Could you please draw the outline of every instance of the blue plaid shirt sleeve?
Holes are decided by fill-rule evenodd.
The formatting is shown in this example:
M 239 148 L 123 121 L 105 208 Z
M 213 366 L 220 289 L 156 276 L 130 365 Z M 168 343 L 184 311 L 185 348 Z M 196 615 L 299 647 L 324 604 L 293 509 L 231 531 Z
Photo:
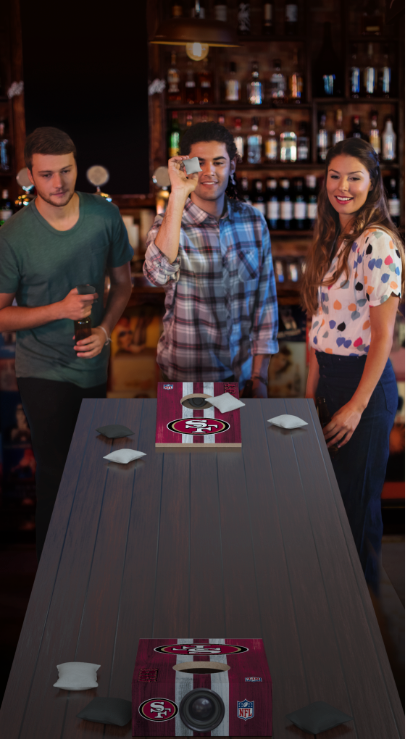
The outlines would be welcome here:
M 262 235 L 262 263 L 254 310 L 253 325 L 251 336 L 252 344 L 252 355 L 265 354 L 274 354 L 278 352 L 278 347 L 277 336 L 279 323 L 278 318 L 278 314 L 277 295 L 271 251 L 271 244 L 269 232 L 267 225 L 263 218 Z
M 155 243 L 155 239 L 162 223 L 163 218 L 159 215 L 155 219 L 154 223 L 148 234 L 146 242 L 146 247 L 145 259 L 143 267 L 144 274 L 151 283 L 159 287 L 164 285 L 172 280 L 176 282 L 179 280 L 180 260 L 179 254 L 174 262 L 170 263 L 168 259 L 160 250 Z

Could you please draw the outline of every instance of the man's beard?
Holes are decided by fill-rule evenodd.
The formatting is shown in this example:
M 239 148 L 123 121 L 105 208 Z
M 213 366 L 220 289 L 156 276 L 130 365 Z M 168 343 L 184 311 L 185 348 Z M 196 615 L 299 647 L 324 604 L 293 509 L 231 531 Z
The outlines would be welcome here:
M 37 191 L 42 200 L 43 200 L 47 203 L 55 207 L 63 207 L 67 205 L 71 200 L 75 193 L 74 189 L 70 194 L 69 192 L 69 199 L 64 202 L 55 202 L 47 197 L 42 193 L 38 191 Z

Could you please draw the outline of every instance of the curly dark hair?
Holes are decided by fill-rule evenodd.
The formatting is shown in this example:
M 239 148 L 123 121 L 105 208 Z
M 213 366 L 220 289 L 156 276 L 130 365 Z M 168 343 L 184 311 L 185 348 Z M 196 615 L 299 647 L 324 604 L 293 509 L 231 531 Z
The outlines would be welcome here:
M 192 145 L 196 143 L 214 141 L 225 144 L 227 152 L 231 161 L 237 154 L 237 149 L 232 134 L 222 125 L 213 121 L 198 123 L 187 128 L 180 140 L 180 155 L 189 155 Z M 226 191 L 226 194 L 229 198 L 238 199 L 237 188 L 236 184 L 230 176 Z

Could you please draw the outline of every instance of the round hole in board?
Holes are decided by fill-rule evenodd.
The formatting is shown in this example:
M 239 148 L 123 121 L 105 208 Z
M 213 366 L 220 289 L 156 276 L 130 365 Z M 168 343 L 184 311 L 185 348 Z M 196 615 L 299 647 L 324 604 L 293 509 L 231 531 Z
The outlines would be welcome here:
M 203 393 L 194 393 L 192 394 L 186 395 L 179 401 L 183 406 L 193 410 L 204 410 L 212 407 L 211 403 L 206 400 L 211 396 Z
M 201 661 L 193 661 L 180 663 L 173 666 L 173 669 L 184 674 L 210 674 L 224 672 L 228 671 L 230 669 L 230 665 L 218 662 L 212 661 L 205 662 Z

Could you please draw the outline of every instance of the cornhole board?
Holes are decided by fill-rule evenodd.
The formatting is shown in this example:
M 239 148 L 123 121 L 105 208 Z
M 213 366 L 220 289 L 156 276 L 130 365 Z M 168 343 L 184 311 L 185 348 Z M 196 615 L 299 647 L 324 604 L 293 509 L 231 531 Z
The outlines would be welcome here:
M 140 639 L 132 681 L 132 732 L 133 736 L 266 736 L 272 736 L 272 681 L 262 639 L 220 639 L 198 638 L 162 639 Z M 204 688 L 213 691 L 221 697 L 225 708 L 223 720 L 214 730 L 205 732 L 195 732 L 185 725 L 181 704 L 183 699 L 190 691 Z M 227 665 L 230 669 L 223 672 L 204 673 L 209 662 L 213 667 Z M 199 662 L 205 664 L 200 673 L 189 672 L 191 662 L 197 666 Z M 182 663 L 188 671 L 181 673 Z
M 195 395 L 203 397 L 214 397 L 227 392 L 239 399 L 238 383 L 210 382 L 166 382 L 158 383 L 157 402 L 156 447 L 177 448 L 197 448 L 203 444 L 205 449 L 234 448 L 241 447 L 240 408 L 223 414 L 216 408 L 212 406 L 201 410 L 185 407 L 180 400 Z

